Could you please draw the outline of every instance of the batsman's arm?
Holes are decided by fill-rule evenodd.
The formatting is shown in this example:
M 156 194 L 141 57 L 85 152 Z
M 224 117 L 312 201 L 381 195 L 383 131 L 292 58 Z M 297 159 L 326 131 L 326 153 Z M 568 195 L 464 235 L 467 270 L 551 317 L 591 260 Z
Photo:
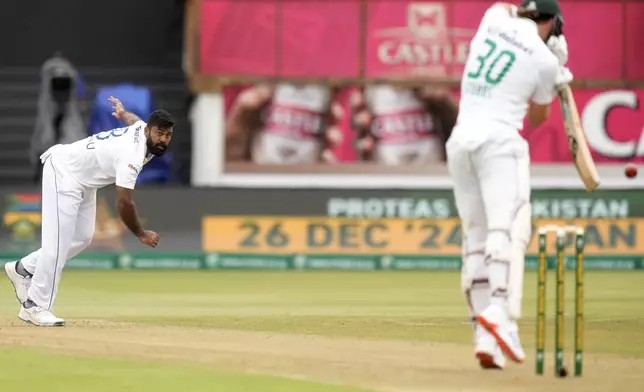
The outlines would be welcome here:
M 493 4 L 487 9 L 498 8 L 502 8 L 506 10 L 510 16 L 514 18 L 518 16 L 527 17 L 534 17 L 538 16 L 538 12 L 535 10 L 527 9 L 518 7 L 513 4 L 505 2 L 497 2 Z
M 510 16 L 515 17 L 517 13 L 517 8 L 514 4 L 503 2 L 496 2 L 489 7 L 489 9 L 494 8 L 502 8 L 506 10 Z
M 538 72 L 539 79 L 535 90 L 530 101 L 527 115 L 529 125 L 533 127 L 537 127 L 546 121 L 549 117 L 551 113 L 551 105 L 557 94 L 556 84 L 559 67 L 557 60 L 553 56 L 550 60 L 542 64 Z
M 498 2 L 491 5 L 486 11 L 481 21 L 481 26 L 487 26 L 489 27 L 494 25 L 498 26 L 503 25 L 509 20 L 517 17 L 518 12 L 517 7 L 512 4 L 503 2 Z
M 551 111 L 551 104 L 538 104 L 532 101 L 529 103 L 528 116 L 528 122 L 531 127 L 537 127 L 543 123 L 549 118 Z
M 133 189 L 123 188 L 125 187 L 116 186 L 116 208 L 123 222 L 134 235 L 138 238 L 144 237 L 144 232 L 138 216 L 133 198 Z

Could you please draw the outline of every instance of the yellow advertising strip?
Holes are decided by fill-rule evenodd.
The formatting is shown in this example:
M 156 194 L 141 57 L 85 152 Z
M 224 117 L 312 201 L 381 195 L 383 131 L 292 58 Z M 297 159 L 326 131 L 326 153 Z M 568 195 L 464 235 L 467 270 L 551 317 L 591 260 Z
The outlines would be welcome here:
M 17 222 L 24 221 L 28 221 L 34 224 L 41 225 L 41 212 L 6 212 L 4 215 L 4 224 L 7 226 L 11 226 Z
M 221 216 L 207 216 L 202 219 L 202 242 L 205 252 L 289 254 L 299 253 L 312 254 L 346 254 L 377 255 L 382 254 L 405 255 L 434 254 L 460 255 L 461 229 L 458 218 L 442 219 L 398 219 L 394 218 L 372 219 L 350 218 L 311 217 Z M 644 218 L 614 219 L 535 220 L 532 239 L 527 253 L 535 256 L 538 252 L 537 227 L 545 225 L 575 225 L 585 229 L 586 246 L 585 255 L 628 255 L 644 253 Z M 566 242 L 566 247 L 573 256 L 575 234 L 571 233 Z M 555 233 L 548 237 L 548 250 L 554 254 Z

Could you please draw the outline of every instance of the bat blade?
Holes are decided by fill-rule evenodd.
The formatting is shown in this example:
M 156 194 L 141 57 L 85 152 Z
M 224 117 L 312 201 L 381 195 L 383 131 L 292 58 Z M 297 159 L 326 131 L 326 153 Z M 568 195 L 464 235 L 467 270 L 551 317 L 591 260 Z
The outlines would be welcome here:
M 600 185 L 600 179 L 595 164 L 587 144 L 587 141 L 581 123 L 575 99 L 569 86 L 565 86 L 558 93 L 563 118 L 564 126 L 567 137 L 570 152 L 579 175 L 587 191 L 592 192 Z

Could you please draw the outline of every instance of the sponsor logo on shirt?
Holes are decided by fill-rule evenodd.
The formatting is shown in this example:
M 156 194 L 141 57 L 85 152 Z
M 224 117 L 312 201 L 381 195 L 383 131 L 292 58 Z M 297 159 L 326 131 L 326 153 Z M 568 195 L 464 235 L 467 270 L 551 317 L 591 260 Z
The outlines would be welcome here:
M 134 138 L 133 139 L 135 144 L 138 144 L 139 140 L 139 138 L 141 126 L 138 126 L 135 130 Z
M 134 165 L 131 164 L 128 164 L 128 167 L 136 172 L 137 176 L 139 173 L 138 167 L 137 169 Z

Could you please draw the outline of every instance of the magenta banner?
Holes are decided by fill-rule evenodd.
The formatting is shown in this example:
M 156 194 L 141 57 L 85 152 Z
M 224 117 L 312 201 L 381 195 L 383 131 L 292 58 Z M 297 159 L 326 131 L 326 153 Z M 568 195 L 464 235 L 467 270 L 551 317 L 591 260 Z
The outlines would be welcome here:
M 576 90 L 574 93 L 583 126 L 592 155 L 597 163 L 613 163 L 629 161 L 644 162 L 644 90 L 613 90 Z M 553 106 L 553 111 L 547 123 L 535 129 L 526 128 L 522 134 L 529 142 L 532 162 L 538 163 L 571 162 L 567 139 L 564 129 L 558 101 L 554 101 Z
M 423 77 L 460 76 L 467 56 L 468 45 L 485 10 L 493 2 L 485 0 L 456 1 L 362 0 L 315 0 L 299 1 L 277 0 L 203 0 L 200 41 L 200 72 L 207 75 L 220 76 L 339 77 Z M 561 0 L 566 23 L 565 30 L 570 50 L 569 66 L 577 79 L 644 79 L 644 4 L 640 1 L 593 1 Z
M 310 0 L 306 1 L 283 1 L 281 7 L 282 23 L 279 32 L 281 51 L 279 69 L 281 77 L 354 77 L 359 74 L 359 30 L 360 0 Z
M 626 79 L 644 79 L 644 25 L 642 21 L 644 17 L 644 3 L 640 1 L 627 4 L 626 9 L 625 22 L 625 26 L 626 73 Z
M 366 38 L 365 77 L 375 77 L 428 76 L 426 77 L 460 76 L 467 57 L 469 43 L 475 32 L 476 26 L 488 5 L 483 2 L 473 3 L 473 9 L 462 3 L 422 2 L 387 0 L 368 1 Z
M 220 0 L 204 0 L 201 12 L 200 57 L 200 73 L 212 75 L 242 75 L 273 76 L 277 74 L 276 39 L 275 29 L 276 25 L 276 6 L 274 1 L 236 0 L 232 1 Z
M 426 76 L 430 77 L 453 76 L 460 77 L 467 57 L 469 44 L 486 9 L 493 2 L 481 1 L 426 2 L 390 0 L 369 0 L 368 5 L 367 20 L 365 77 L 378 77 Z M 570 55 L 569 66 L 577 79 L 618 79 L 624 77 L 635 77 L 644 75 L 644 57 L 639 49 L 644 43 L 644 29 L 640 23 L 644 8 L 641 3 L 631 3 L 627 9 L 620 1 L 597 1 L 587 2 L 562 0 L 562 11 L 566 20 L 565 32 L 569 45 Z M 625 24 L 625 12 L 632 12 L 627 19 L 633 22 Z
M 317 0 L 301 1 L 249 0 L 204 0 L 201 15 L 200 72 L 209 75 L 220 75 L 300 77 L 337 77 L 354 78 L 359 75 L 359 40 L 360 0 Z
M 624 46 L 624 40 L 628 33 L 623 25 L 625 9 L 620 1 L 594 2 L 560 1 L 565 21 L 564 31 L 569 47 L 569 61 L 568 65 L 577 79 L 618 79 L 624 76 L 625 59 Z M 642 29 L 638 28 L 641 35 Z

